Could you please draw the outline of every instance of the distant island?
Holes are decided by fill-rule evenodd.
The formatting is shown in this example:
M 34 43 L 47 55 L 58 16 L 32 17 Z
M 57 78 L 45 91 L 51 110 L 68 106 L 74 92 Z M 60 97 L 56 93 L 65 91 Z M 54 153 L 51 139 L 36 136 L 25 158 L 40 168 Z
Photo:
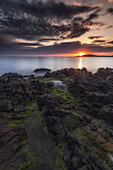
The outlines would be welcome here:
M 107 56 L 99 55 L 87 54 L 82 56 L 83 57 L 113 57 L 113 55 L 111 56 Z

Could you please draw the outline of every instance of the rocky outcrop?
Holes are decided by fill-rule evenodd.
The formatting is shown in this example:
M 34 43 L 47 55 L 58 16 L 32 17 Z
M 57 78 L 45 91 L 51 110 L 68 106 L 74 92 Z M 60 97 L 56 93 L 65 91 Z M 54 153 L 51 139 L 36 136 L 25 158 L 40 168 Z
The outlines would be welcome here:
M 27 135 L 24 129 L 18 126 L 22 122 L 23 122 L 26 116 L 27 112 L 27 108 L 25 108 L 25 104 L 34 99 L 39 95 L 45 94 L 44 93 L 44 89 L 53 86 L 51 83 L 40 83 L 38 79 L 39 78 L 33 78 L 35 77 L 31 75 L 29 79 L 24 79 L 24 77 L 16 73 L 7 73 L 0 77 L 0 169 L 9 170 L 17 170 L 25 161 L 26 163 L 26 152 L 22 151 L 23 147 L 26 143 L 27 139 Z M 22 112 L 24 115 L 20 116 Z
M 0 79 L 0 111 L 3 112 L 8 112 L 12 111 L 16 112 L 23 111 L 23 106 L 25 102 L 25 101 L 29 101 L 32 97 L 32 94 L 30 94 L 29 87 L 27 85 L 27 81 L 23 80 L 23 78 L 22 76 L 15 73 L 7 73 L 9 74 L 4 74 Z
M 40 110 L 44 110 L 44 115 L 47 127 L 51 133 L 53 138 L 58 145 L 63 145 L 63 158 L 67 165 L 69 170 L 75 170 L 73 169 L 82 170 L 92 169 L 97 170 L 97 169 L 104 170 L 109 170 L 113 169 L 113 162 L 110 160 L 113 156 L 113 140 L 112 136 L 113 132 L 113 105 L 112 101 L 113 93 L 112 95 L 113 88 L 113 84 L 112 79 L 108 80 L 109 76 L 113 77 L 113 73 L 111 69 L 98 69 L 97 73 L 93 74 L 89 72 L 85 69 L 79 70 L 72 69 L 71 75 L 70 73 L 70 69 L 62 70 L 47 74 L 46 73 L 46 77 L 50 77 L 61 78 L 65 80 L 65 78 L 69 77 L 71 81 L 67 80 L 68 90 L 64 92 L 65 93 L 56 91 L 56 95 L 45 94 L 38 96 L 37 101 Z M 69 91 L 72 94 L 72 100 L 69 95 Z M 103 76 L 104 73 L 107 76 Z M 63 95 L 69 96 L 67 97 Z
M 62 143 L 60 144 L 64 143 L 64 150 L 63 154 L 64 156 L 64 160 L 68 166 L 68 170 L 81 169 L 96 169 L 94 170 L 100 169 L 104 170 L 108 169 L 112 169 L 113 165 L 113 164 L 110 160 L 109 154 L 112 152 L 113 143 L 113 139 L 112 138 L 111 133 L 113 133 L 112 126 L 109 125 L 109 129 L 107 129 L 108 125 L 103 121 L 99 119 L 95 119 L 94 117 L 90 116 L 88 116 L 86 112 L 81 112 L 81 108 L 77 108 L 77 102 L 75 101 L 71 102 L 71 104 L 67 101 L 63 99 L 60 95 L 55 95 L 45 94 L 47 95 L 40 96 L 37 100 L 38 105 L 40 110 L 44 108 L 45 108 L 44 113 L 46 124 L 48 128 L 51 133 L 53 138 L 57 144 Z M 104 164 L 105 160 L 107 162 Z M 107 139 L 106 135 L 108 135 Z
M 62 152 L 63 158 L 67 165 L 69 170 L 88 170 L 109 170 L 113 169 L 113 161 L 112 163 L 113 155 L 113 69 L 107 69 L 102 68 L 97 71 L 97 73 L 93 74 L 89 72 L 84 67 L 82 70 L 76 69 L 70 68 L 72 69 L 65 69 L 47 73 L 43 78 L 38 78 L 31 75 L 27 80 L 22 76 L 15 73 L 11 73 L 5 74 L 0 77 L 0 169 L 12 170 L 16 170 L 20 165 L 26 161 L 26 153 L 21 151 L 27 139 L 27 135 L 23 128 L 19 127 L 9 127 L 9 123 L 12 121 L 20 122 L 23 118 L 20 113 L 22 112 L 24 114 L 26 111 L 25 107 L 25 103 L 33 99 L 37 99 L 38 108 L 41 114 L 42 111 L 47 126 L 50 133 L 52 137 L 58 146 L 60 146 Z M 43 83 L 48 78 L 57 78 L 61 79 L 65 84 L 65 88 L 54 87 L 53 83 L 49 82 Z
M 73 82 L 69 84 L 68 88 L 71 93 L 76 97 L 79 97 L 84 107 L 87 108 L 87 113 L 93 114 L 94 117 L 99 117 L 104 119 L 104 117 L 99 113 L 102 109 L 104 105 L 109 105 L 113 104 L 113 83 L 112 76 L 113 78 L 113 73 L 111 69 L 104 69 L 102 68 L 98 70 L 97 73 L 93 74 L 87 71 L 84 72 L 83 70 L 78 70 L 78 73 L 74 74 L 73 77 Z M 111 122 L 113 122 L 112 116 L 110 116 L 110 117 L 105 120 Z M 110 79 L 107 78 L 109 77 Z M 108 113 L 109 115 L 109 112 Z
M 27 135 L 24 130 L 25 129 L 23 129 L 19 127 L 0 127 L 0 169 L 9 170 L 17 170 L 26 160 L 26 154 L 25 152 L 21 152 L 21 150 L 24 146 L 24 141 L 27 140 Z
M 77 70 L 73 68 L 68 69 L 67 67 L 66 69 L 58 70 L 59 71 L 50 72 L 46 73 L 44 77 L 49 78 L 61 78 L 70 77 L 75 73 L 76 73 Z
M 50 72 L 51 70 L 47 68 L 38 68 L 40 69 L 35 69 L 34 71 L 35 73 L 42 72 Z

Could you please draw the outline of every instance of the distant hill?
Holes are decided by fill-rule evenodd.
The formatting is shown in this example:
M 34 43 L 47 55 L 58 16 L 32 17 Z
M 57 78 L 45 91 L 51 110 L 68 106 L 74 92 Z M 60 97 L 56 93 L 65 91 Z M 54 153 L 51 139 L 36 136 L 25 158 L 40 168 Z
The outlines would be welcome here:
M 91 54 L 88 54 L 84 55 L 84 57 L 99 57 L 96 55 Z
M 83 55 L 83 57 L 113 57 L 113 55 L 111 56 L 107 56 L 97 55 L 89 54 L 85 54 L 87 55 Z

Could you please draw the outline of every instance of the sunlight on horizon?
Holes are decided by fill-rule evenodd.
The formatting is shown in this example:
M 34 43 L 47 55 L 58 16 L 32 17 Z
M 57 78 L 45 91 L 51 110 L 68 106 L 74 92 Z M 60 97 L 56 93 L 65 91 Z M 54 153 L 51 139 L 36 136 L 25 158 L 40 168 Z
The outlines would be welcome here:
M 81 57 L 87 54 L 84 52 L 79 52 L 76 54 L 74 55 L 77 56 Z

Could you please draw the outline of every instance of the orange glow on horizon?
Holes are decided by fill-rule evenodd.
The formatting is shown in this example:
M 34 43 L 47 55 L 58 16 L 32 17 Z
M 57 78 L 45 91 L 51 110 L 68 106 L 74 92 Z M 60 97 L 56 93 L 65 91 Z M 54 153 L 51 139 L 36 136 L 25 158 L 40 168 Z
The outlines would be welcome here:
M 2 56 L 0 53 L 0 56 L 5 57 L 84 57 L 84 55 L 91 54 L 97 55 L 98 57 L 98 55 L 101 56 L 108 56 L 108 57 L 113 55 L 113 52 L 109 53 L 103 53 L 105 52 L 101 53 L 87 52 L 88 53 L 82 52 L 78 52 L 74 53 L 75 52 L 71 53 L 63 53 L 59 54 L 61 53 L 57 54 L 22 54 L 24 55 L 20 54 L 15 54 L 17 55 L 13 54 L 5 54 L 7 55 L 2 54 Z
M 62 53 L 60 54 L 35 54 L 31 55 L 33 54 L 29 55 L 31 54 L 27 55 L 26 54 L 20 55 L 16 55 L 18 54 L 14 55 L 15 54 L 12 55 L 8 54 L 10 55 L 1 55 L 4 56 L 10 56 L 8 57 L 12 56 L 19 57 L 19 56 L 28 57 L 32 57 L 30 56 L 37 57 L 75 57 L 79 56 L 80 58 L 80 55 L 74 53 L 70 53 L 64 54 L 66 53 Z

